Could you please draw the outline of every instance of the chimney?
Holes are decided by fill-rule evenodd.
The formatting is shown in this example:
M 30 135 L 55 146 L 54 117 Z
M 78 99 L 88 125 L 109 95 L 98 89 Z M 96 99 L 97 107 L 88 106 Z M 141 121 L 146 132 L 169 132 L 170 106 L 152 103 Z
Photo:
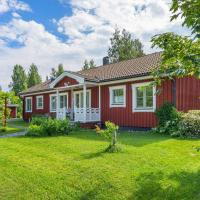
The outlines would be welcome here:
M 110 57 L 106 56 L 104 57 L 103 58 L 103 65 L 105 65 L 109 64 L 109 58 Z

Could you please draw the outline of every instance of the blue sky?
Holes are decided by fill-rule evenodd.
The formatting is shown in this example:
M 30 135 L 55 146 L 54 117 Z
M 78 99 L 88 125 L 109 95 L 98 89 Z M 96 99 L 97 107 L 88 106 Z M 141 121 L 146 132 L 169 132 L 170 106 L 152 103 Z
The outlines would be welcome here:
M 143 43 L 145 53 L 153 52 L 157 49 L 151 49 L 151 45 L 150 40 L 153 35 L 160 33 L 172 31 L 184 35 L 189 35 L 189 30 L 182 28 L 180 19 L 174 22 L 170 22 L 170 11 L 169 13 L 170 0 L 107 0 L 105 1 L 99 0 L 23 0 L 0 0 L 0 85 L 6 90 L 8 90 L 8 85 L 11 80 L 12 69 L 15 64 L 21 64 L 27 71 L 31 63 L 35 63 L 38 67 L 43 79 L 49 74 L 52 67 L 56 67 L 59 63 L 63 63 L 65 69 L 75 71 L 81 68 L 85 59 L 93 59 L 98 66 L 102 63 L 102 57 L 106 55 L 109 45 L 109 39 L 113 32 L 116 26 L 121 29 L 125 28 L 132 34 L 133 38 L 139 38 Z

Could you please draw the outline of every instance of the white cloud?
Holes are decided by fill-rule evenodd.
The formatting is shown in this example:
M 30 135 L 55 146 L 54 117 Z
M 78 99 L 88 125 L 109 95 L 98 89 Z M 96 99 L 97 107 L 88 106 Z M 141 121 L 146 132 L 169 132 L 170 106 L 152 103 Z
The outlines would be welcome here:
M 12 69 L 15 64 L 20 64 L 28 70 L 30 64 L 33 62 L 38 65 L 40 74 L 44 77 L 50 73 L 51 68 L 56 66 L 60 63 L 64 64 L 66 70 L 71 70 L 75 71 L 80 69 L 83 63 L 84 59 L 89 59 L 93 58 L 97 64 L 102 64 L 102 57 L 106 55 L 109 44 L 109 39 L 113 32 L 116 25 L 121 29 L 124 28 L 131 32 L 134 38 L 139 38 L 144 44 L 145 53 L 153 51 L 150 47 L 150 38 L 156 34 L 169 31 L 175 31 L 183 34 L 187 33 L 188 29 L 182 29 L 179 21 L 171 23 L 170 21 L 169 2 L 162 0 L 114 0 L 108 0 L 104 1 L 100 0 L 71 0 L 72 10 L 72 16 L 63 16 L 60 20 L 51 19 L 52 24 L 57 25 L 58 31 L 62 34 L 67 36 L 67 41 L 62 41 L 57 37 L 47 31 L 43 25 L 33 21 L 25 21 L 13 12 L 13 19 L 7 24 L 0 26 L 0 84 L 5 89 L 11 80 L 9 78 L 12 73 Z M 13 47 L 11 43 L 15 43 L 19 47 Z M 69 1 L 59 0 L 63 3 L 69 3 Z
M 26 3 L 22 2 L 24 1 L 12 0 L 0 0 L 0 14 L 7 12 L 11 10 L 17 11 L 15 10 L 27 11 L 31 11 L 31 10 L 30 6 Z

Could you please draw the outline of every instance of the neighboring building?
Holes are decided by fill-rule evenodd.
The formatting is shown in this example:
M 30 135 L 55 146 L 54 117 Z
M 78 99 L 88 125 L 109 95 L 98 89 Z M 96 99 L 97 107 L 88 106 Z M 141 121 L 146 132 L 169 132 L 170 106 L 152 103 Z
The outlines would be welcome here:
M 153 81 L 151 71 L 157 67 L 161 60 L 160 53 L 154 53 L 138 58 L 132 59 L 112 64 L 107 64 L 96 68 L 75 72 L 70 72 L 66 71 L 54 80 L 50 80 L 30 88 L 22 93 L 21 96 L 23 99 L 23 116 L 24 120 L 28 120 L 34 115 L 40 115 L 53 116 L 59 118 L 64 118 L 67 116 L 74 121 L 79 121 L 83 123 L 89 123 L 104 122 L 109 120 L 121 126 L 136 127 L 143 127 L 147 128 L 156 126 L 156 118 L 154 113 L 155 109 L 160 107 L 165 102 L 173 102 L 178 110 L 185 111 L 192 109 L 200 109 L 200 81 L 193 77 L 188 77 L 180 79 L 176 79 L 176 81 L 168 80 L 164 81 L 159 88 L 159 93 L 156 93 L 156 88 L 149 84 Z
M 8 108 L 10 109 L 10 118 L 12 119 L 17 118 L 17 109 L 18 105 L 14 104 L 8 104 L 7 107 Z

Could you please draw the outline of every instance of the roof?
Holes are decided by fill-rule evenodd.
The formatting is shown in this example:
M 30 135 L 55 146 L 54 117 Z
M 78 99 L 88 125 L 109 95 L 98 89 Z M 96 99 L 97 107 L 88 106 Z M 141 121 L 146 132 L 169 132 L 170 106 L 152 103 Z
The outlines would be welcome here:
M 129 78 L 140 77 L 149 75 L 152 71 L 154 69 L 158 66 L 161 60 L 161 52 L 158 52 L 146 55 L 136 58 L 123 61 L 111 64 L 109 64 L 101 66 L 86 70 L 84 70 L 76 72 L 69 72 L 75 75 L 77 75 L 84 78 L 88 81 L 91 81 L 99 83 L 100 82 L 104 82 L 113 80 L 117 80 Z M 26 90 L 21 93 L 22 94 L 45 91 L 47 90 L 51 90 L 50 85 L 52 81 L 53 80 L 49 80 L 45 82 L 34 86 Z
M 96 80 L 103 81 L 107 81 L 132 77 L 137 77 L 146 75 L 151 73 L 153 69 L 155 69 L 159 64 L 161 60 L 161 52 L 151 53 L 153 54 L 144 55 L 144 56 L 119 62 L 98 67 L 86 70 L 83 70 L 76 73 L 80 74 L 86 78 Z

